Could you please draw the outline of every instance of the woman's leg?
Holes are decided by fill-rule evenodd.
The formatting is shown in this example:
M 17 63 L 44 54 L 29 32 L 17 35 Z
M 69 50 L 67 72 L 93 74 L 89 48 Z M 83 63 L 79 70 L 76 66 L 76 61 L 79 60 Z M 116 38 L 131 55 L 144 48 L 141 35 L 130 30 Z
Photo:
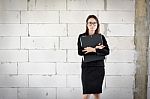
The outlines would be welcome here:
M 94 95 L 94 99 L 100 99 L 100 94 L 92 94 Z
M 90 94 L 83 94 L 82 99 L 89 99 Z

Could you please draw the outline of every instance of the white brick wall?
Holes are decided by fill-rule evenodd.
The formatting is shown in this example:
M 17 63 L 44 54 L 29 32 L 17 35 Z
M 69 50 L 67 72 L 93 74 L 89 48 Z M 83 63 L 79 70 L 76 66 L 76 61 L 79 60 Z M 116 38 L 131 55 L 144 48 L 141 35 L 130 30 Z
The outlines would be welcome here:
M 17 74 L 17 63 L 1 63 L 0 66 L 0 74 Z
M 51 88 L 56 87 L 66 87 L 66 76 L 64 75 L 32 75 L 30 76 L 29 77 L 29 87 L 53 87 Z
M 103 90 L 102 99 L 109 99 L 111 98 L 116 99 L 133 99 L 134 77 L 136 65 L 134 63 L 136 59 L 134 41 L 134 22 L 135 0 L 115 0 L 115 2 L 112 0 L 0 0 L 0 99 L 82 99 L 81 71 L 81 61 L 82 57 L 77 54 L 77 39 L 79 34 L 85 32 L 85 22 L 88 15 L 91 14 L 98 16 L 100 23 L 100 32 L 105 35 L 111 50 L 109 55 L 106 59 L 105 68 L 106 72 L 106 76 L 104 80 L 103 86 Z
M 67 0 L 68 2 L 68 7 L 67 5 L 68 10 L 104 10 L 104 1 L 102 0 L 91 0 L 93 1 L 89 0 L 80 0 L 82 1 L 78 0 Z
M 17 99 L 17 88 L 0 88 L 0 99 Z
M 72 75 L 73 74 L 80 74 L 81 72 L 81 68 L 80 63 L 57 63 L 57 74 L 68 74 Z
M 58 11 L 22 11 L 21 14 L 21 23 L 59 23 L 59 18 L 58 13 L 59 15 Z
M 0 49 L 19 49 L 20 47 L 20 37 L 0 37 L 0 46 L 1 44 Z
M 18 99 L 56 99 L 56 89 L 54 88 L 19 88 L 18 91 Z
M 68 24 L 68 36 L 70 37 L 71 36 L 78 37 L 79 34 L 85 32 L 86 26 L 85 28 L 85 24 Z
M 55 68 L 56 68 L 54 63 L 19 63 L 18 66 L 18 74 L 55 74 L 56 72 Z
M 28 36 L 28 25 L 26 24 L 0 24 L 0 36 Z
M 124 36 L 122 37 L 126 36 L 124 37 L 129 36 L 134 36 L 134 24 L 108 24 L 107 32 L 108 36 Z
M 73 37 L 61 37 L 60 40 L 60 49 L 77 49 L 77 42 L 78 38 L 76 37 L 77 38 Z
M 28 76 L 26 75 L 0 75 L 0 79 L 1 83 L 0 81 L 0 87 L 28 87 Z
M 81 88 L 58 88 L 57 91 L 57 95 L 58 95 L 57 99 L 73 99 L 71 98 L 76 99 L 81 99 L 82 98 L 81 95 L 82 91 Z M 62 91 L 63 91 L 63 92 L 62 93 Z
M 0 6 L 0 10 L 27 10 L 27 0 L 12 0 L 14 1 L 8 0 L 1 0 L 0 3 L 1 3 Z
M 59 47 L 59 42 L 58 44 L 59 40 L 57 37 L 22 37 L 21 40 L 21 49 L 58 49 Z
M 110 10 L 123 10 L 121 11 L 125 10 L 129 11 L 134 10 L 135 4 L 136 3 L 132 0 L 115 0 L 115 2 L 112 0 L 107 0 L 107 9 Z
M 113 87 L 118 88 L 123 88 L 121 87 L 126 88 L 133 88 L 134 86 L 134 77 L 132 76 L 106 76 L 106 87 L 108 87 L 115 88 Z
M 106 75 L 110 75 L 108 76 L 112 75 L 121 76 L 119 75 L 124 75 L 128 76 L 129 75 L 134 75 L 135 73 L 135 69 L 136 67 L 134 63 L 106 63 L 106 68 L 105 66 L 106 71 Z
M 120 37 L 116 36 L 118 37 L 109 37 L 108 36 L 107 41 L 109 45 L 110 49 L 121 50 L 125 49 L 126 50 L 130 50 L 135 48 L 134 43 L 134 37 Z M 121 43 L 120 44 L 120 42 L 121 42 Z
M 32 62 L 66 62 L 66 51 L 64 50 L 32 50 L 30 51 L 29 52 L 29 61 Z
M 60 23 L 85 23 L 85 21 L 87 17 L 89 14 L 93 14 L 97 15 L 97 11 L 61 11 L 60 14 Z M 76 17 L 79 16 L 81 17 Z
M 77 50 L 68 50 L 67 57 L 67 62 L 81 62 L 82 61 L 82 57 L 81 57 L 76 53 L 78 53 Z
M 81 78 L 81 76 L 79 75 L 68 75 L 67 78 L 67 87 L 82 87 Z
M 29 32 L 30 36 L 51 36 L 49 37 L 54 36 L 67 36 L 67 29 L 65 24 L 30 24 L 29 27 Z
M 0 60 L 2 62 L 27 62 L 28 60 L 28 51 L 26 50 L 0 50 L 0 57 L 1 55 Z
M 102 23 L 129 23 L 133 24 L 134 22 L 134 11 L 99 11 L 99 17 Z
M 20 21 L 20 15 L 19 11 L 0 11 L 0 23 L 19 23 Z
M 29 5 L 29 10 L 66 10 L 66 0 L 36 0 L 38 1 L 34 0 L 30 0 Z
M 111 55 L 108 56 L 106 61 L 109 62 L 134 62 L 135 58 L 135 51 L 133 50 L 111 50 Z
M 109 88 L 105 89 L 102 95 L 102 99 L 111 99 L 109 98 L 116 99 L 133 99 L 133 92 L 132 88 Z

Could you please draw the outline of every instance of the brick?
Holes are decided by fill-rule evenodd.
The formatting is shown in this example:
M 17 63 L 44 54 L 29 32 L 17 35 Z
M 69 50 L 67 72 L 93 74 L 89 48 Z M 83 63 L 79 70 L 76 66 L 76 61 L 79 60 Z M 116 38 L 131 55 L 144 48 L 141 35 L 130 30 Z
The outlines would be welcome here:
M 82 56 L 79 56 L 77 50 L 68 50 L 67 57 L 67 62 L 81 62 L 82 60 Z
M 134 37 L 108 37 L 107 39 L 106 37 L 109 47 L 111 48 L 109 49 L 118 50 L 131 50 L 135 49 L 134 41 Z
M 0 11 L 0 23 L 20 23 L 20 15 L 19 11 Z
M 29 27 L 29 32 L 30 36 L 67 36 L 67 30 L 66 32 L 67 28 L 65 24 L 30 24 Z
M 77 49 L 77 40 L 79 40 L 75 37 L 60 37 L 60 49 Z
M 43 75 L 33 75 L 29 76 L 29 86 L 32 87 L 66 87 L 66 76 L 64 75 L 48 75 L 50 76 L 45 75 L 41 76 Z
M 106 76 L 106 88 L 110 88 L 108 87 L 115 88 L 134 88 L 134 76 Z
M 0 24 L 0 36 L 28 36 L 28 28 L 27 24 Z
M 81 80 L 81 76 L 79 75 L 68 75 L 67 78 L 67 87 L 80 87 L 81 89 L 82 85 Z
M 0 66 L 0 74 L 17 74 L 17 63 L 1 63 Z
M 106 61 L 109 62 L 134 62 L 135 58 L 135 51 L 133 50 L 111 50 L 110 53 L 110 55 L 108 55 Z
M 53 63 L 19 63 L 18 66 L 18 74 L 55 74 L 56 70 L 55 72 L 55 64 Z
M 97 12 L 95 11 L 60 11 L 60 23 L 86 23 L 86 19 L 88 15 L 92 14 L 97 15 Z M 79 16 L 81 17 L 76 17 Z
M 133 63 L 106 63 L 105 70 L 106 68 L 106 75 L 119 75 L 117 76 L 122 75 L 126 75 L 126 76 L 130 75 L 134 75 L 136 71 L 136 65 Z
M 28 79 L 27 75 L 0 75 L 0 87 L 27 87 L 28 85 Z
M 124 37 L 130 36 L 134 36 L 134 24 L 108 24 L 107 33 L 108 36 L 126 36 Z M 118 28 L 119 26 L 119 30 Z
M 0 57 L 1 55 L 0 60 L 2 62 L 27 62 L 28 60 L 28 51 L 26 50 L 0 50 Z
M 66 10 L 66 0 L 30 0 L 29 3 L 29 10 Z
M 101 22 L 104 23 L 134 23 L 134 11 L 99 11 L 99 19 L 101 19 Z
M 83 98 L 81 97 L 82 95 L 81 94 L 82 92 L 81 88 L 58 88 L 57 91 L 57 99 L 79 99 Z M 63 89 L 63 93 L 62 91 Z
M 17 99 L 17 88 L 0 88 L 0 99 Z
M 0 49 L 20 49 L 20 37 L 0 37 Z
M 107 0 L 107 10 L 123 10 L 121 11 L 125 10 L 130 11 L 134 11 L 135 9 L 135 0 L 115 0 L 115 2 L 112 0 Z
M 54 88 L 19 88 L 18 91 L 18 99 L 56 99 L 56 89 Z
M 72 74 L 70 75 L 75 74 L 80 74 L 81 70 L 81 63 L 57 63 L 57 74 Z
M 66 62 L 66 51 L 64 50 L 30 50 L 29 53 L 29 61 L 34 62 Z
M 84 33 L 86 29 L 86 25 L 84 24 L 68 24 L 68 36 L 72 36 L 70 37 L 74 36 L 72 37 L 78 37 L 79 34 Z
M 59 46 L 58 39 L 59 41 L 58 37 L 22 37 L 21 40 L 21 49 L 58 49 Z
M 103 92 L 102 96 L 100 97 L 103 99 L 133 99 L 133 92 L 132 88 L 106 88 Z
M 59 15 L 58 11 L 21 11 L 21 23 L 58 23 L 59 21 Z
M 68 0 L 67 4 L 68 6 L 67 5 L 68 10 L 104 10 L 104 1 L 102 0 L 91 0 L 93 1 L 89 0 L 81 0 L 83 1 L 77 0 Z
M 0 0 L 0 5 L 1 3 L 0 10 L 27 10 L 27 0 L 16 0 L 10 1 L 12 0 Z

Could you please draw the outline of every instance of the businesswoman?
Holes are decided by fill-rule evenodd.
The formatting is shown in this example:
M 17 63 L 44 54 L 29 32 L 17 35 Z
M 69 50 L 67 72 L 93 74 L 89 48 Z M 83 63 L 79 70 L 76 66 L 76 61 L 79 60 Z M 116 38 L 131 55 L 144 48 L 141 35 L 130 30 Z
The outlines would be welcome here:
M 109 54 L 109 48 L 106 40 L 104 36 L 105 35 L 100 34 L 99 29 L 100 24 L 99 23 L 98 18 L 94 15 L 89 15 L 86 20 L 86 29 L 85 33 L 83 33 L 79 35 L 77 44 L 78 46 L 78 54 L 81 56 L 83 56 L 82 61 L 81 67 L 82 69 L 81 77 L 82 81 L 83 93 L 83 99 L 89 99 L 89 97 L 92 93 L 94 95 L 94 99 L 100 99 L 100 95 L 102 92 L 102 87 L 103 81 L 105 74 L 104 62 L 105 56 Z M 87 38 L 88 41 L 83 41 L 84 39 L 82 38 Z M 86 47 L 82 45 L 87 45 Z M 89 41 L 89 46 L 88 44 Z M 91 45 L 92 44 L 94 45 Z

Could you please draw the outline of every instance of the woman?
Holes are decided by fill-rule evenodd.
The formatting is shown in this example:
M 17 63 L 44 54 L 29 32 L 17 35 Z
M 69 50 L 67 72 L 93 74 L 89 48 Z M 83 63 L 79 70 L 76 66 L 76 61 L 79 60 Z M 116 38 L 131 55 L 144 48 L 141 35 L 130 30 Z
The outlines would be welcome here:
M 105 38 L 102 34 L 99 33 L 99 23 L 98 18 L 94 15 L 89 15 L 86 20 L 86 29 L 85 33 L 79 35 L 78 40 L 78 54 L 81 56 L 83 56 L 82 61 L 82 66 L 81 64 L 82 70 L 82 75 L 81 75 L 83 90 L 83 99 L 88 99 L 91 93 L 92 94 L 93 94 L 95 99 L 100 99 L 100 93 L 102 93 L 102 86 L 105 73 L 104 64 L 104 62 L 105 56 L 109 54 L 109 48 L 107 44 L 107 42 Z M 89 36 L 89 39 L 85 45 L 87 45 L 86 47 L 84 45 L 83 47 L 85 41 L 83 42 L 84 39 L 82 38 L 88 38 Z M 91 41 L 89 40 L 93 40 L 93 41 L 94 42 L 90 43 Z M 94 45 L 95 42 L 98 44 L 96 45 Z M 89 44 L 93 44 L 93 45 L 91 45 Z M 98 39 L 96 40 L 93 39 Z M 99 44 L 98 42 L 99 40 Z

